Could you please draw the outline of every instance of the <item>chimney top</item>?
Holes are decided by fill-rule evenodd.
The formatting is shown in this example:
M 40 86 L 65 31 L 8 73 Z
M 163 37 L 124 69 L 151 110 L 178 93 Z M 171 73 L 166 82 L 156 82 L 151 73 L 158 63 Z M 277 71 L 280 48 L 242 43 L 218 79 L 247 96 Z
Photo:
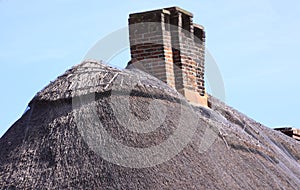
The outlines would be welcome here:
M 198 28 L 202 30 L 206 29 L 204 27 L 204 26 L 199 24 L 193 23 L 194 28 Z
M 170 15 L 172 13 L 177 13 L 179 12 L 184 14 L 190 17 L 193 17 L 193 14 L 188 11 L 176 6 L 167 8 L 159 9 L 148 11 L 136 13 L 132 13 L 128 16 L 131 17 L 141 15 L 156 13 L 162 13 Z
M 133 13 L 129 14 L 130 19 L 132 17 L 134 17 L 147 14 L 160 13 L 168 14 L 169 15 L 171 14 L 169 10 L 163 9 L 155 9 L 157 10 L 145 11 L 146 12 Z
M 175 6 L 174 7 L 164 8 L 167 10 L 173 13 L 175 12 L 175 13 L 179 12 L 191 17 L 193 17 L 193 14 L 190 12 L 179 7 Z

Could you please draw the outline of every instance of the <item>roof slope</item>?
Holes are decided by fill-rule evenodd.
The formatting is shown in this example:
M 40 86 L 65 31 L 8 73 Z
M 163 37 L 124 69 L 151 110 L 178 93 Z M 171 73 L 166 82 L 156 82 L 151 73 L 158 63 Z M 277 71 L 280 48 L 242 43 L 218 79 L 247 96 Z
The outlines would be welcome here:
M 221 102 L 213 97 L 209 97 L 212 109 L 190 106 L 180 94 L 157 79 L 138 70 L 132 69 L 118 70 L 94 61 L 87 61 L 74 67 L 61 76 L 36 95 L 30 103 L 30 108 L 6 133 L 0 140 L 0 188 L 39 189 L 43 188 L 64 189 L 74 188 L 95 189 L 278 189 L 298 189 L 300 185 L 300 143 L 278 132 L 263 126 Z

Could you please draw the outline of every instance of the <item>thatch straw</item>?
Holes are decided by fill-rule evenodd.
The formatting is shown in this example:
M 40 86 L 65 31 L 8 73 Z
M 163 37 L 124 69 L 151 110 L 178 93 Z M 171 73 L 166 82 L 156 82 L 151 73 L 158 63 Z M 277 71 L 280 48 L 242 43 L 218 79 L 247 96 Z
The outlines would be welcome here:
M 300 183 L 300 143 L 278 132 L 268 128 L 256 122 L 214 98 L 208 97 L 213 109 L 201 107 L 192 107 L 186 103 L 182 96 L 173 89 L 153 77 L 136 70 L 127 70 L 121 71 L 94 61 L 87 61 L 74 67 L 44 89 L 31 101 L 30 108 L 7 132 L 0 140 L 0 189 L 7 189 L 73 189 L 230 189 L 299 189 Z M 181 137 L 192 138 L 177 155 L 156 165 L 155 160 L 138 160 L 134 163 L 116 163 L 119 155 L 110 155 L 112 150 L 98 149 L 99 144 L 92 142 L 102 142 L 104 138 L 104 132 L 99 131 L 101 127 L 114 139 L 127 147 L 143 150 L 162 144 L 175 134 L 179 134 L 178 139 L 185 142 Z M 159 123 L 158 127 L 144 133 L 137 133 L 144 127 L 139 122 L 146 123 L 150 121 L 149 126 Z M 111 145 L 108 140 L 101 145 L 107 148 Z M 179 125 L 186 127 L 178 132 Z M 153 164 L 148 167 L 142 167 L 143 164 Z M 137 118 L 133 121 L 125 120 L 129 118 Z M 174 146 L 164 152 L 169 153 Z M 191 131 L 193 136 L 188 136 Z M 91 117 L 95 113 L 97 117 Z M 127 155 L 128 159 L 133 155 Z

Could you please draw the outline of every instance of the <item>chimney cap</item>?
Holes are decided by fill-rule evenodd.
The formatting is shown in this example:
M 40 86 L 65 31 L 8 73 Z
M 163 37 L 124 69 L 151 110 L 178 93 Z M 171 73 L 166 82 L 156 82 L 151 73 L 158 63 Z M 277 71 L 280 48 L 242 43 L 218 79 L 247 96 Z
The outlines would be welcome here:
M 134 17 L 139 15 L 150 14 L 157 13 L 161 13 L 170 15 L 170 11 L 165 9 L 155 9 L 157 10 L 146 11 L 142 12 L 134 13 L 129 14 L 129 17 Z
M 193 27 L 196 28 L 203 30 L 205 29 L 203 25 L 201 25 L 193 23 Z
M 171 15 L 169 14 L 179 12 L 190 17 L 193 17 L 193 14 L 190 12 L 179 7 L 175 6 L 174 7 L 170 7 L 166 8 L 153 10 L 149 11 L 140 12 L 136 13 L 132 13 L 128 16 L 130 17 L 134 17 L 135 16 L 147 14 L 160 13 Z
M 165 9 L 171 12 L 171 13 L 174 12 L 179 12 L 184 14 L 190 17 L 193 17 L 193 14 L 192 13 L 177 6 L 173 6 L 175 7 L 163 8 Z

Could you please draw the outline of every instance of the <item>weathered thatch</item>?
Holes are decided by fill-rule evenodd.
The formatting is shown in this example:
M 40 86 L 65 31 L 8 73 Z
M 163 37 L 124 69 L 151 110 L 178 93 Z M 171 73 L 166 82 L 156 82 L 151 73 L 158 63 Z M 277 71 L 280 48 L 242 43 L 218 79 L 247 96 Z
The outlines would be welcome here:
M 153 77 L 134 69 L 120 71 L 95 61 L 87 61 L 72 68 L 36 95 L 29 105 L 30 109 L 12 126 L 0 140 L 0 188 L 5 189 L 68 189 L 72 188 L 77 189 L 300 189 L 300 145 L 297 141 L 269 128 L 265 127 L 214 98 L 209 96 L 211 109 L 190 106 L 181 95 L 171 88 Z

